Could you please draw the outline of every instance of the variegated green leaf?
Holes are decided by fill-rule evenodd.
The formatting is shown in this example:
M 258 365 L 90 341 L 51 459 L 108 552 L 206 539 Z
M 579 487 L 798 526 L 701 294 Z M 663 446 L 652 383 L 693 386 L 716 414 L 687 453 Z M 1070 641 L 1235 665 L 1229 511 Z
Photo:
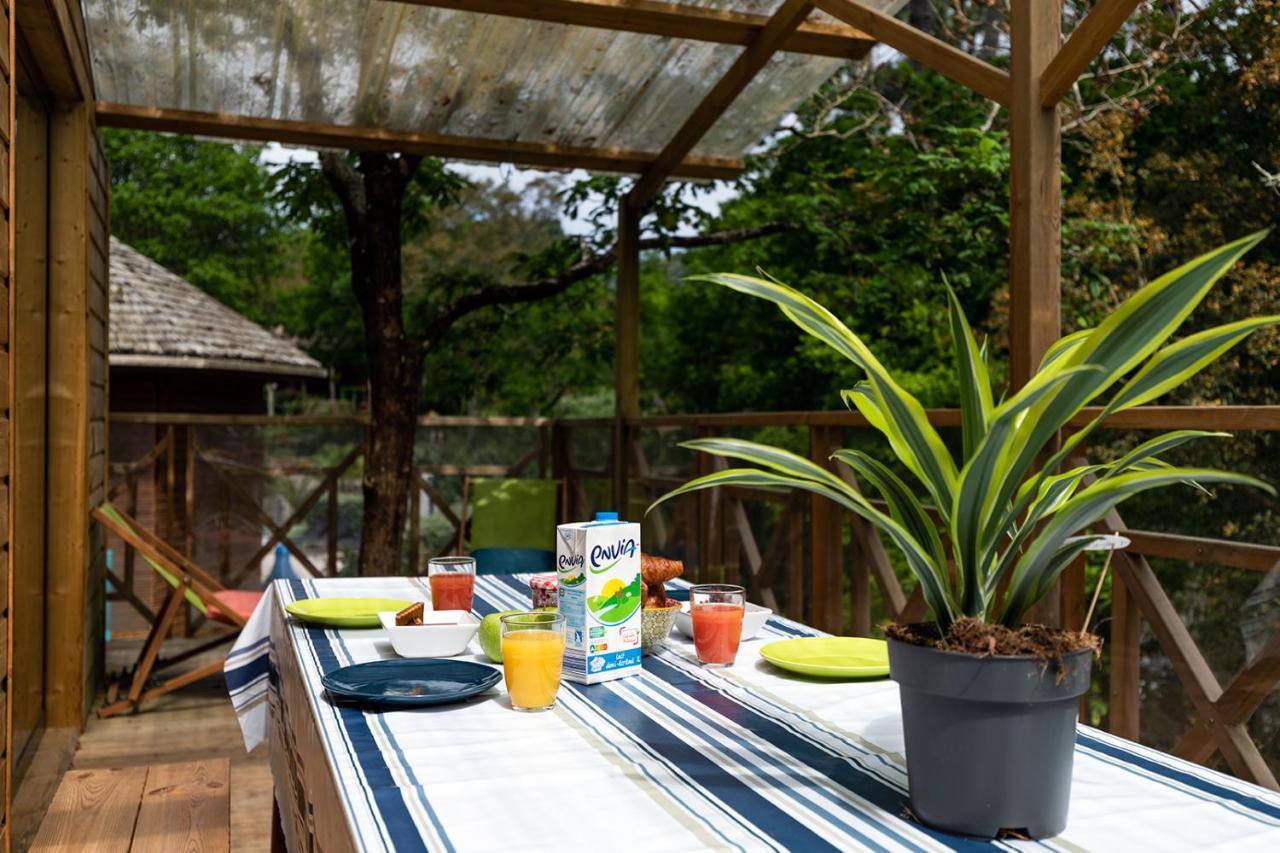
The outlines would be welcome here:
M 1219 437 L 1230 437 L 1229 433 L 1216 431 L 1194 430 L 1178 430 L 1162 434 L 1138 445 L 1112 464 L 1105 477 L 1111 477 L 1122 473 L 1143 461 L 1159 455 L 1198 438 Z
M 915 398 L 899 386 L 886 369 L 858 337 L 825 308 L 800 292 L 780 283 L 753 277 L 729 274 L 715 274 L 693 278 L 727 287 L 775 303 L 791 321 L 867 372 L 879 409 L 885 414 L 886 434 L 896 455 L 919 475 L 943 512 L 949 512 L 957 476 L 956 466 L 940 437 L 928 420 L 923 407 Z
M 1001 621 L 1014 626 L 1034 600 L 1033 592 L 1037 589 L 1047 589 L 1052 580 L 1047 574 L 1057 566 L 1055 556 L 1067 538 L 1095 522 L 1122 501 L 1142 491 L 1184 481 L 1202 483 L 1232 483 L 1256 487 L 1274 495 L 1274 489 L 1258 479 L 1244 475 L 1210 469 L 1174 468 L 1168 470 L 1134 471 L 1106 480 L 1095 481 L 1062 506 L 1027 546 L 1011 574 L 1005 612 Z
M 1280 322 L 1280 314 L 1252 318 L 1212 328 L 1190 335 L 1158 351 L 1116 394 L 1115 411 L 1145 404 L 1168 392 L 1196 374 L 1255 331 Z
M 960 569 L 965 597 L 962 603 L 965 614 L 982 605 L 980 578 L 987 564 L 979 558 L 993 536 L 984 532 L 985 522 L 993 513 L 1004 509 L 990 504 L 998 493 L 999 484 L 1009 475 L 1007 459 L 1017 449 L 1009 443 L 1021 418 L 1042 399 L 1080 374 L 1095 369 L 1083 365 L 1051 376 L 1036 376 L 1027 387 L 1031 390 L 1018 394 L 995 410 L 987 433 L 976 452 L 963 469 L 951 513 L 950 526 L 957 563 Z
M 1018 448 L 1008 467 L 1010 475 L 998 484 L 991 506 L 1004 507 L 1049 440 L 1083 407 L 1160 348 L 1213 286 L 1241 256 L 1264 238 L 1267 232 L 1259 232 L 1220 247 L 1159 277 L 1133 294 L 1047 372 L 1052 373 L 1087 364 L 1101 368 L 1097 374 L 1079 374 L 1032 408 L 1011 440 Z M 1042 374 L 1038 374 L 1019 394 L 1025 393 Z
M 759 465 L 786 475 L 820 482 L 838 490 L 850 488 L 836 474 L 812 461 L 784 449 L 739 439 L 724 437 L 691 439 L 681 443 L 681 447 L 711 454 L 717 456 L 737 459 Z
M 940 626 L 948 627 L 955 618 L 955 611 L 946 586 L 947 578 L 945 570 L 934 563 L 924 549 L 905 528 L 888 515 L 875 508 L 855 491 L 847 487 L 839 491 L 823 483 L 758 469 L 729 469 L 697 478 L 665 494 L 651 504 L 648 511 L 673 497 L 704 489 L 729 486 L 782 489 L 800 489 L 826 497 L 870 522 L 887 535 L 903 554 L 910 569 L 920 583 L 926 602 L 932 610 Z
M 841 448 L 831 457 L 847 464 L 879 492 L 889 507 L 891 516 L 908 530 L 916 540 L 924 546 L 937 565 L 946 564 L 946 555 L 936 526 L 925 508 L 910 489 L 890 468 L 862 451 Z
M 946 288 L 949 302 L 949 316 L 956 368 L 959 384 L 962 418 L 962 436 L 964 459 L 971 458 L 987 429 L 993 407 L 991 383 L 984 360 L 958 298 L 948 283 Z
M 1093 328 L 1085 328 L 1061 337 L 1050 346 L 1043 357 L 1039 370 L 1043 371 L 1055 362 L 1061 364 L 1062 357 L 1071 353 L 1082 344 L 1087 337 L 1093 332 Z

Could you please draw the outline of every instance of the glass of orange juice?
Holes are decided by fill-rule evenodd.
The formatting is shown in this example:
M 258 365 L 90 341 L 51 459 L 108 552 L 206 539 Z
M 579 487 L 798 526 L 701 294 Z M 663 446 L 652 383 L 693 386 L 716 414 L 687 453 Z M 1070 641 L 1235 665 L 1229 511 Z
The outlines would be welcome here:
M 560 683 L 565 642 L 565 617 L 557 613 L 529 611 L 501 617 L 501 642 L 505 681 L 513 709 L 524 711 L 546 710 L 553 707 Z
M 428 579 L 431 591 L 432 610 L 471 610 L 476 570 L 476 563 L 473 557 L 461 556 L 447 556 L 430 559 L 428 563 Z
M 707 666 L 728 666 L 734 662 L 740 643 L 745 605 L 745 590 L 742 586 L 723 584 L 694 585 L 690 590 L 690 612 L 696 652 L 700 662 Z

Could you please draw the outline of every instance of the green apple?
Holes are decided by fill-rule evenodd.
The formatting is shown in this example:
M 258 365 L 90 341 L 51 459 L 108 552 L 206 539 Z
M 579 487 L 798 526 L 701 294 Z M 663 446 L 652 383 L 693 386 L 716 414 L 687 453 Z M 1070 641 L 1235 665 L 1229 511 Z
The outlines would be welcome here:
M 517 610 L 497 611 L 482 618 L 478 634 L 478 641 L 483 652 L 492 662 L 499 663 L 503 662 L 501 643 L 501 629 L 500 620 L 504 616 L 527 611 Z M 540 612 L 555 612 L 558 608 L 552 607 L 539 608 Z

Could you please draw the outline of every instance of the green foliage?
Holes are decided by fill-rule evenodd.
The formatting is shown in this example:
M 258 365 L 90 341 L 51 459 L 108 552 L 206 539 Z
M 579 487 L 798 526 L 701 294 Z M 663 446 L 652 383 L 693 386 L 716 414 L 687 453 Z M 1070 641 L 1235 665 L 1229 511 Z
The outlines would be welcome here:
M 1196 438 L 1219 434 L 1183 430 L 1156 437 L 1116 460 L 1057 473 L 1072 451 L 1110 415 L 1156 398 L 1190 378 L 1259 328 L 1280 323 L 1280 315 L 1253 318 L 1167 342 L 1228 269 L 1266 235 L 1261 232 L 1218 248 L 1166 274 L 1134 293 L 1096 328 L 1064 339 L 1050 352 L 1029 382 L 996 406 L 985 363 L 955 293 L 950 293 L 949 313 L 964 425 L 964 448 L 959 460 L 953 457 L 914 396 L 907 393 L 861 339 L 822 305 L 778 281 L 718 273 L 700 278 L 776 305 L 786 318 L 858 368 L 868 378 L 842 395 L 888 442 L 896 457 L 932 499 L 929 508 L 887 467 L 859 450 L 839 450 L 832 456 L 850 465 L 887 502 L 887 513 L 829 470 L 787 450 L 735 439 L 698 439 L 683 446 L 761 466 L 724 470 L 692 480 L 654 503 L 693 491 L 727 485 L 798 488 L 825 496 L 878 527 L 901 551 L 942 629 L 963 615 L 1014 625 L 1053 585 L 1062 571 L 1097 537 L 1079 534 L 1121 502 L 1143 491 L 1179 483 L 1231 483 L 1275 491 L 1257 478 L 1212 469 L 1175 467 L 1159 455 Z M 1100 413 L 1053 451 L 1049 444 L 1082 409 L 1108 398 Z
M 271 287 L 274 280 L 286 274 L 298 232 L 272 201 L 276 188 L 275 176 L 261 163 L 259 147 L 225 145 L 135 131 L 107 129 L 103 133 L 104 148 L 111 167 L 111 231 L 116 237 L 212 294 L 227 305 L 257 321 L 271 324 L 275 318 Z

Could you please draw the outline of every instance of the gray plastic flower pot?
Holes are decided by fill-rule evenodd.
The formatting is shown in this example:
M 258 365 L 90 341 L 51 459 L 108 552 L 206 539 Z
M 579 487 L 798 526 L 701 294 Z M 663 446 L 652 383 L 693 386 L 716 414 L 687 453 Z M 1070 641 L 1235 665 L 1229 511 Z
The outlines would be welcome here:
M 1064 830 L 1067 820 L 1077 715 L 1077 700 L 1089 687 L 1092 655 L 1088 649 L 1066 655 L 1057 666 L 1026 657 L 981 657 L 888 640 L 891 677 L 900 687 L 911 809 L 919 820 L 933 827 L 964 835 L 993 838 L 1002 830 L 1013 830 L 1034 838 L 1052 837 Z

